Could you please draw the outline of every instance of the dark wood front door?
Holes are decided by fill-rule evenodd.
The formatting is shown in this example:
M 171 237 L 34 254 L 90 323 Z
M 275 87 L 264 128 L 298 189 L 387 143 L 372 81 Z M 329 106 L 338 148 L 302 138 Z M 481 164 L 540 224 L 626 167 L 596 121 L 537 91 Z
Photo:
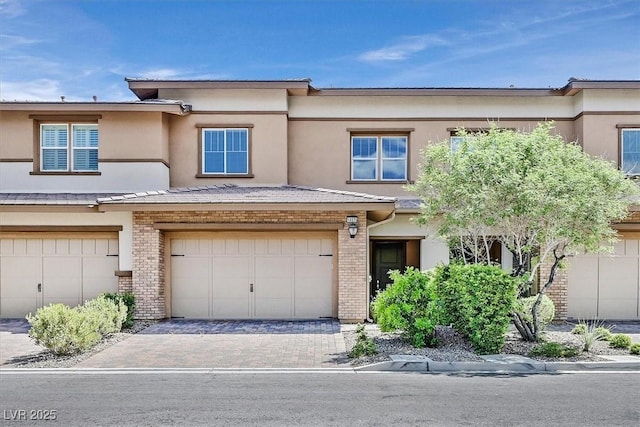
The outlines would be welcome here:
M 405 256 L 406 242 L 402 241 L 390 242 L 379 242 L 373 241 L 373 247 L 372 278 L 370 294 L 372 300 L 380 291 L 385 289 L 391 282 L 388 273 L 391 270 L 396 270 L 404 271 L 405 267 Z

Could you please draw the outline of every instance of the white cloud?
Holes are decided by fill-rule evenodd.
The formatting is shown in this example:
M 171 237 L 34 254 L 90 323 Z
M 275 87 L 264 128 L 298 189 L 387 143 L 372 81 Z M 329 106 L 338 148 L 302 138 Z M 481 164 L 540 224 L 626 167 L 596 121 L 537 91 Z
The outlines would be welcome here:
M 23 15 L 26 11 L 23 6 L 24 6 L 21 0 L 0 0 L 0 14 L 1 14 L 8 18 L 14 18 L 18 16 Z
M 159 68 L 157 69 L 151 69 L 143 71 L 139 74 L 138 78 L 149 79 L 156 79 L 160 80 L 167 79 L 174 79 L 178 78 L 185 73 L 178 69 L 166 68 Z
M 362 53 L 358 58 L 363 61 L 371 62 L 390 61 L 399 61 L 407 59 L 414 54 L 433 46 L 441 46 L 447 44 L 445 40 L 437 36 L 429 34 L 414 36 L 404 36 L 399 42 L 383 48 L 369 51 Z
M 4 51 L 12 49 L 16 47 L 21 46 L 35 44 L 40 42 L 40 40 L 32 39 L 25 37 L 21 36 L 17 36 L 6 34 L 0 34 L 0 51 Z
M 59 81 L 51 79 L 38 79 L 26 81 L 2 81 L 0 84 L 0 91 L 3 101 L 44 101 L 59 100 L 60 95 L 64 95 L 61 91 Z

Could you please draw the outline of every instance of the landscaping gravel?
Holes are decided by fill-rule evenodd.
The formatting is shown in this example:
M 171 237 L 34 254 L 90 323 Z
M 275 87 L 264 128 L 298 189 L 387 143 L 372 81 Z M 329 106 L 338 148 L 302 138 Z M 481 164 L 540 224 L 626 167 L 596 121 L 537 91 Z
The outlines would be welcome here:
M 401 333 L 397 332 L 381 332 L 377 324 L 365 324 L 366 335 L 373 340 L 376 346 L 377 354 L 370 356 L 364 356 L 350 360 L 353 367 L 390 360 L 390 355 L 418 355 L 425 356 L 434 361 L 472 361 L 483 362 L 482 358 L 473 352 L 471 344 L 462 336 L 450 327 L 437 327 L 436 332 L 439 342 L 438 348 L 416 348 L 402 338 Z M 627 349 L 614 349 L 609 347 L 608 342 L 598 341 L 592 345 L 589 353 L 583 352 L 574 358 L 558 358 L 530 357 L 534 359 L 544 361 L 602 361 L 606 359 L 600 356 L 613 355 L 631 355 Z M 529 353 L 536 343 L 522 341 L 517 331 L 512 330 L 507 333 L 506 342 L 501 354 L 516 354 L 529 357 Z M 582 348 L 579 336 L 570 333 L 570 327 L 555 327 L 545 333 L 545 340 L 558 342 L 578 348 Z M 355 325 L 343 325 L 342 329 L 347 352 L 351 350 L 356 341 Z

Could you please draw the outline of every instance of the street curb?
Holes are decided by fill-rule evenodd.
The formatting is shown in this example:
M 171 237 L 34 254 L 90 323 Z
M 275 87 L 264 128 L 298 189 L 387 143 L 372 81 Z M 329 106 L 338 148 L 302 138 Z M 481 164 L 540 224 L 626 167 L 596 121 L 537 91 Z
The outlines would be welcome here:
M 354 371 L 371 372 L 379 371 L 386 372 L 442 372 L 446 373 L 459 372 L 499 372 L 522 373 L 538 373 L 572 371 L 617 371 L 640 372 L 640 362 L 619 362 L 615 361 L 593 362 L 543 362 L 533 360 L 529 362 L 444 362 L 434 361 L 422 356 L 409 356 L 405 358 L 398 356 L 392 356 L 392 360 L 356 367 Z

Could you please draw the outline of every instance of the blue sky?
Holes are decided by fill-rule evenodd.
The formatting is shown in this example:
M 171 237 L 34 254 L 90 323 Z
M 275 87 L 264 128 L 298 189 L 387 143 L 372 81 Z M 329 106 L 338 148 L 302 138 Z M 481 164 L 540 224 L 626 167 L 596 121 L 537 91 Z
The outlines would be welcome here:
M 570 77 L 597 79 L 640 79 L 640 0 L 536 0 L 532 1 L 380 0 L 215 1 L 195 0 L 0 0 L 0 97 L 5 100 L 58 100 L 62 94 L 69 101 L 89 101 L 94 94 L 101 101 L 134 100 L 123 77 L 170 79 L 270 79 L 311 78 L 314 87 L 562 87 Z

